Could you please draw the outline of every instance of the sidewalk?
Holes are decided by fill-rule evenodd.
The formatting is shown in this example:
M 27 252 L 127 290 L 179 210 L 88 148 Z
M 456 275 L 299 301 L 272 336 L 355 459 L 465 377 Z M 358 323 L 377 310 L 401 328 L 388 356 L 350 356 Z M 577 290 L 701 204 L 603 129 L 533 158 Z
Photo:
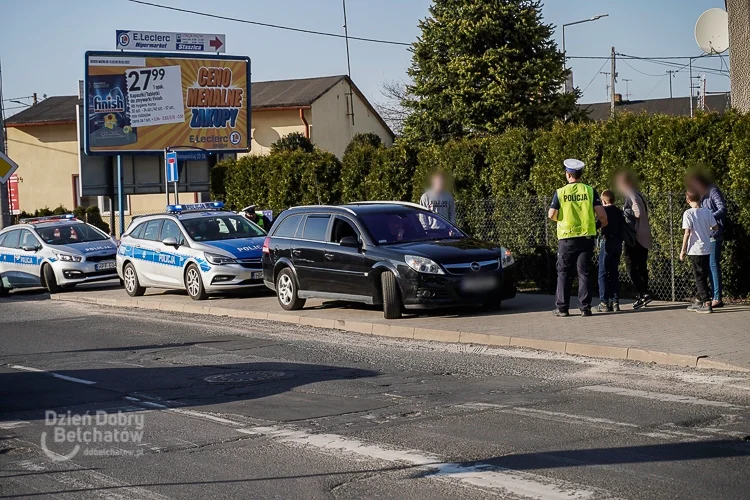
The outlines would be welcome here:
M 89 287 L 52 296 L 56 300 L 86 302 L 119 307 L 155 309 L 178 312 L 195 313 L 279 321 L 376 335 L 437 341 L 523 347 L 588 356 L 631 360 L 703 368 L 750 370 L 750 306 L 735 306 L 718 309 L 711 316 L 687 312 L 683 303 L 654 302 L 644 309 L 635 312 L 628 303 L 620 313 L 596 314 L 590 318 L 577 317 L 557 318 L 552 316 L 554 298 L 546 295 L 519 294 L 515 299 L 505 302 L 500 313 L 484 313 L 471 309 L 450 310 L 418 315 L 409 315 L 399 320 L 385 320 L 380 310 L 369 306 L 308 299 L 305 309 L 288 313 L 280 308 L 275 297 L 262 292 L 252 296 L 213 297 L 203 302 L 193 301 L 186 294 L 174 291 L 150 290 L 142 298 L 131 298 L 120 288 Z

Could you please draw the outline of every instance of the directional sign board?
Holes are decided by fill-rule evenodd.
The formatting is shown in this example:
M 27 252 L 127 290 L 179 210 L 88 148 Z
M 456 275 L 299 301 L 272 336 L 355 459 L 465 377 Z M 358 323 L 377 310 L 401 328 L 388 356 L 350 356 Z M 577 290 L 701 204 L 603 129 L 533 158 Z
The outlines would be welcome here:
M 225 34 L 208 34 L 142 31 L 116 30 L 116 48 L 122 50 L 166 51 L 171 52 L 202 52 L 225 53 Z
M 179 177 L 177 157 L 177 152 L 167 152 L 165 161 L 166 175 L 166 181 L 172 183 L 179 182 Z
M 18 165 L 6 155 L 0 151 L 0 183 L 6 183 L 10 177 L 14 174 L 18 167 Z

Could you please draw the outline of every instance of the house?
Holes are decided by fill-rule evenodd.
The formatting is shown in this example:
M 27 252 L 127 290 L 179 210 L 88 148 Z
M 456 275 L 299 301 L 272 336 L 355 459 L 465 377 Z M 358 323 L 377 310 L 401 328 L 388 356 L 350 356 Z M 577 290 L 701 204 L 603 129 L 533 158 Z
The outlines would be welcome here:
M 346 75 L 317 78 L 256 82 L 251 85 L 251 113 L 252 140 L 250 154 L 268 154 L 272 144 L 283 136 L 296 132 L 304 134 L 318 147 L 341 157 L 354 134 L 371 132 L 380 136 L 384 144 L 392 145 L 394 134 L 362 93 Z M 76 126 L 76 106 L 82 102 L 79 96 L 59 96 L 48 98 L 6 119 L 8 154 L 19 164 L 18 177 L 18 196 L 21 210 L 32 212 L 36 209 L 62 205 L 69 209 L 82 205 L 98 205 L 105 216 L 110 212 L 109 198 L 103 196 L 84 198 L 80 197 L 78 156 L 79 152 L 78 133 Z M 130 195 L 125 198 L 126 214 L 135 214 L 164 209 L 164 195 Z M 197 201 L 205 196 L 195 192 L 192 197 Z
M 682 97 L 645 100 L 623 100 L 620 98 L 616 100 L 615 112 L 622 112 L 656 114 L 661 114 L 675 116 L 690 116 L 690 97 Z M 611 102 L 580 104 L 579 108 L 588 112 L 589 118 L 597 121 L 606 120 L 611 117 Z M 723 113 L 730 108 L 730 98 L 728 94 L 706 95 L 705 102 L 705 111 Z M 693 99 L 694 112 L 698 110 L 698 98 Z

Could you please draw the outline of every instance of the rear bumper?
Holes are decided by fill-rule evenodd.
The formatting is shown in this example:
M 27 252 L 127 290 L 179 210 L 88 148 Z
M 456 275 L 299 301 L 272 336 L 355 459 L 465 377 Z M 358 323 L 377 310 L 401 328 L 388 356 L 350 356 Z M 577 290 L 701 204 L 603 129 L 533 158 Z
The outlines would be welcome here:
M 432 309 L 449 306 L 462 305 L 478 305 L 498 303 L 515 297 L 517 291 L 516 287 L 515 264 L 501 271 L 484 274 L 481 278 L 491 278 L 495 280 L 494 284 L 478 291 L 471 291 L 467 286 L 467 279 L 472 278 L 465 276 L 441 275 L 427 275 L 409 270 L 406 275 L 402 275 L 400 282 L 403 296 L 404 306 L 408 309 Z

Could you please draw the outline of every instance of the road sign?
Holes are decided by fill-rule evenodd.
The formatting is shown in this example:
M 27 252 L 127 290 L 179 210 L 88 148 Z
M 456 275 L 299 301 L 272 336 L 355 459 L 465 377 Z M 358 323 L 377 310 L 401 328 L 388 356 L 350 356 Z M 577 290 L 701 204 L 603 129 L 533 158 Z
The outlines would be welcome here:
M 0 151 L 0 183 L 6 183 L 10 177 L 14 174 L 18 167 L 18 165 L 6 155 Z
M 174 183 L 179 182 L 179 177 L 177 157 L 177 152 L 166 152 L 166 178 L 167 182 L 172 182 Z
M 225 53 L 225 36 L 221 34 L 209 34 L 139 31 L 116 30 L 116 48 L 122 50 L 137 50 L 183 52 L 202 52 Z
M 244 152 L 250 149 L 250 61 L 247 57 L 195 54 L 111 52 L 87 52 L 86 61 L 84 111 L 85 109 L 85 153 L 107 155 L 163 152 L 167 147 L 188 146 L 210 152 Z

